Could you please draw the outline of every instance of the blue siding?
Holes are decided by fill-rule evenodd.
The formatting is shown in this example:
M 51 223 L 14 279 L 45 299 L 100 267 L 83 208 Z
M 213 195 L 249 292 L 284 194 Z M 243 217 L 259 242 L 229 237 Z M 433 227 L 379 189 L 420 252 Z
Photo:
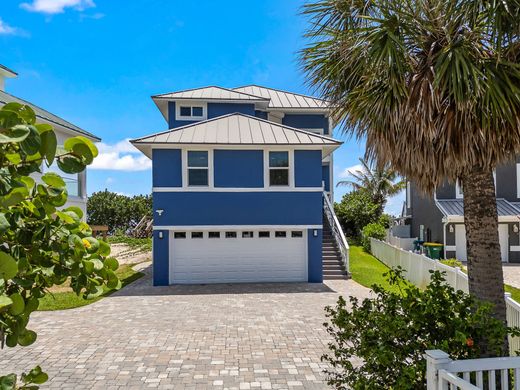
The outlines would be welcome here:
M 264 111 L 257 110 L 255 111 L 255 115 L 258 119 L 259 118 L 267 120 L 268 118 L 268 113 Z
M 322 167 L 322 179 L 325 183 L 325 191 L 330 191 L 330 165 L 328 164 L 323 164 Z
M 165 286 L 169 284 L 169 234 L 168 230 L 155 230 L 153 233 L 153 286 Z M 163 237 L 159 238 L 160 233 L 162 233 Z
M 182 164 L 181 149 L 155 149 L 152 151 L 153 171 L 152 175 L 153 177 L 153 187 L 182 187 Z
M 208 119 L 211 119 L 217 117 L 234 113 L 240 113 L 249 115 L 254 117 L 255 113 L 254 104 L 230 103 L 208 103 Z
M 154 210 L 164 209 L 162 216 L 154 215 L 154 226 L 235 225 L 322 225 L 322 192 L 157 192 L 153 194 L 154 204 Z
M 321 165 L 322 157 L 321 150 L 295 150 L 294 155 L 295 163 L 295 187 L 321 187 L 322 181 L 322 176 Z
M 263 163 L 263 150 L 214 150 L 214 183 L 215 187 L 260 188 L 264 186 Z
M 322 250 L 322 229 L 316 229 L 318 235 L 314 237 L 313 233 L 315 229 L 308 229 L 308 282 L 315 283 L 319 283 L 323 282 Z
M 168 123 L 169 129 L 175 128 L 191 124 L 198 122 L 196 121 L 176 120 L 175 117 L 176 117 L 175 112 L 175 102 L 168 102 Z
M 283 119 L 282 124 L 293 127 L 302 129 L 309 128 L 324 128 L 324 134 L 328 134 L 328 119 L 324 115 L 312 114 L 286 114 Z

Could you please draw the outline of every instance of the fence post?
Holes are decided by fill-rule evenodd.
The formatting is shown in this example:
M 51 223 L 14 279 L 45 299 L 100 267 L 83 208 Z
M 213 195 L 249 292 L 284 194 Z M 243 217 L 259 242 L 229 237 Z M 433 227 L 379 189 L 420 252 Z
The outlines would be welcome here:
M 449 358 L 449 355 L 443 351 L 439 350 L 426 350 L 424 356 L 426 358 L 427 366 L 427 371 L 426 375 L 427 383 L 427 390 L 438 390 L 439 386 L 438 381 L 438 370 L 443 368 L 453 360 Z
M 461 271 L 459 267 L 455 267 L 455 275 L 454 288 L 456 292 L 458 289 L 458 283 L 459 275 L 459 271 Z

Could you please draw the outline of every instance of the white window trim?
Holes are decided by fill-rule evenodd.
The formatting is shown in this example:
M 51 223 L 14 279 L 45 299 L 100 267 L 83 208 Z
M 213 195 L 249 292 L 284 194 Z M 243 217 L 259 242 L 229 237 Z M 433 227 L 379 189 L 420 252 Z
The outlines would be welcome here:
M 407 181 L 406 186 L 406 206 L 408 209 L 411 208 L 411 182 L 409 181 Z
M 516 166 L 516 173 L 517 191 L 517 198 L 520 198 L 520 163 L 517 163 Z
M 182 149 L 182 170 L 183 174 L 182 181 L 182 187 L 184 190 L 189 189 L 198 189 L 202 190 L 204 189 L 213 188 L 214 184 L 214 173 L 213 154 L 213 150 L 209 149 Z M 188 173 L 189 169 L 191 169 L 188 165 L 188 152 L 208 152 L 208 164 L 207 168 L 208 172 L 208 185 L 189 185 L 188 177 Z M 191 167 L 194 169 L 204 169 L 204 167 Z
M 187 101 L 175 101 L 175 120 L 199 121 L 207 119 L 207 102 Z M 203 111 L 203 116 L 182 116 L 180 112 L 181 105 L 183 107 L 189 106 L 190 107 L 202 107 Z
M 295 188 L 294 167 L 294 150 L 273 150 L 269 149 L 264 151 L 264 188 L 267 189 L 276 190 L 293 189 Z M 271 168 L 269 164 L 269 152 L 288 152 L 288 185 L 270 185 L 270 169 L 285 169 L 285 167 L 275 167 Z
M 324 135 L 324 128 L 302 128 L 301 130 L 309 132 L 315 134 Z

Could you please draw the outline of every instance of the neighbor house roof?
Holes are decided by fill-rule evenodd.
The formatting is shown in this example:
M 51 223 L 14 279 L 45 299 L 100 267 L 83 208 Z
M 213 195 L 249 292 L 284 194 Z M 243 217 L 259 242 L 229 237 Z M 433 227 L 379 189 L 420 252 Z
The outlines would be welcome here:
M 256 85 L 248 85 L 232 89 L 233 90 L 269 99 L 269 108 L 276 109 L 314 109 L 327 110 L 329 106 L 327 102 L 324 100 L 310 96 L 288 92 L 276 89 L 264 87 Z
M 131 142 L 146 154 L 150 155 L 150 148 L 139 148 L 142 145 L 161 145 L 180 144 L 193 145 L 197 144 L 224 145 L 283 145 L 318 146 L 325 151 L 325 155 L 331 152 L 343 143 L 331 138 L 239 113 L 235 113 L 195 123 L 133 140 Z
M 464 212 L 463 199 L 440 199 L 436 200 L 436 204 L 439 209 L 445 217 L 464 217 Z M 497 209 L 498 217 L 520 217 L 520 208 L 516 207 L 513 203 L 501 198 L 496 199 L 497 205 Z
M 92 139 L 96 141 L 100 141 L 100 138 L 57 116 L 31 103 L 19 98 L 12 95 L 4 91 L 0 91 L 0 105 L 2 106 L 8 103 L 14 102 L 30 106 L 34 110 L 36 117 L 40 119 L 51 123 L 52 124 L 61 126 L 69 130 L 80 134 Z
M 0 65 L 0 73 L 5 73 L 9 74 L 9 77 L 14 77 L 18 75 L 16 72 L 9 68 L 1 64 Z
M 163 94 L 151 96 L 154 99 L 192 99 L 215 100 L 250 101 L 264 101 L 269 100 L 264 97 L 256 96 L 246 93 L 239 92 L 229 89 L 216 86 L 207 86 L 209 87 L 198 88 Z

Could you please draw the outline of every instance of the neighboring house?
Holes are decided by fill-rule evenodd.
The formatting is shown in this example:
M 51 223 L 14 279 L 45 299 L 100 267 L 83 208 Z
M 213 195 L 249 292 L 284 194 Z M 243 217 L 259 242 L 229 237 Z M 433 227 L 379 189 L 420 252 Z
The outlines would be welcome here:
M 0 65 L 0 107 L 8 103 L 14 102 L 30 106 L 35 112 L 38 123 L 47 123 L 53 126 L 58 140 L 58 145 L 63 145 L 66 139 L 72 137 L 80 135 L 85 137 L 94 142 L 100 142 L 100 138 L 49 112 L 29 102 L 10 94 L 5 91 L 5 78 L 15 78 L 18 74 L 3 65 Z M 45 165 L 41 171 L 56 171 L 63 177 L 66 183 L 68 192 L 68 200 L 65 206 L 79 206 L 83 211 L 86 216 L 86 206 L 87 200 L 86 187 L 87 171 L 77 174 L 67 174 L 62 172 L 54 165 L 48 168 Z
M 153 207 L 154 211 L 153 278 L 155 286 L 182 283 L 266 282 L 322 282 L 324 277 L 345 277 L 337 247 L 323 219 L 323 201 L 324 191 L 331 197 L 332 169 L 332 152 L 342 144 L 331 138 L 332 125 L 327 104 L 320 99 L 258 86 L 248 86 L 232 89 L 212 86 L 159 95 L 152 97 L 168 124 L 169 130 L 134 140 L 133 144 L 153 161 Z
M 467 259 L 466 246 L 466 239 L 463 212 L 463 191 L 458 182 L 454 184 L 445 183 L 436 190 L 434 197 L 425 197 L 412 182 L 407 182 L 406 199 L 403 207 L 402 216 L 405 224 L 410 226 L 411 237 L 416 237 L 422 240 L 444 243 L 444 258 L 456 258 L 463 261 Z M 503 262 L 520 262 L 520 157 L 516 161 L 496 168 L 495 177 L 499 231 L 499 238 Z

